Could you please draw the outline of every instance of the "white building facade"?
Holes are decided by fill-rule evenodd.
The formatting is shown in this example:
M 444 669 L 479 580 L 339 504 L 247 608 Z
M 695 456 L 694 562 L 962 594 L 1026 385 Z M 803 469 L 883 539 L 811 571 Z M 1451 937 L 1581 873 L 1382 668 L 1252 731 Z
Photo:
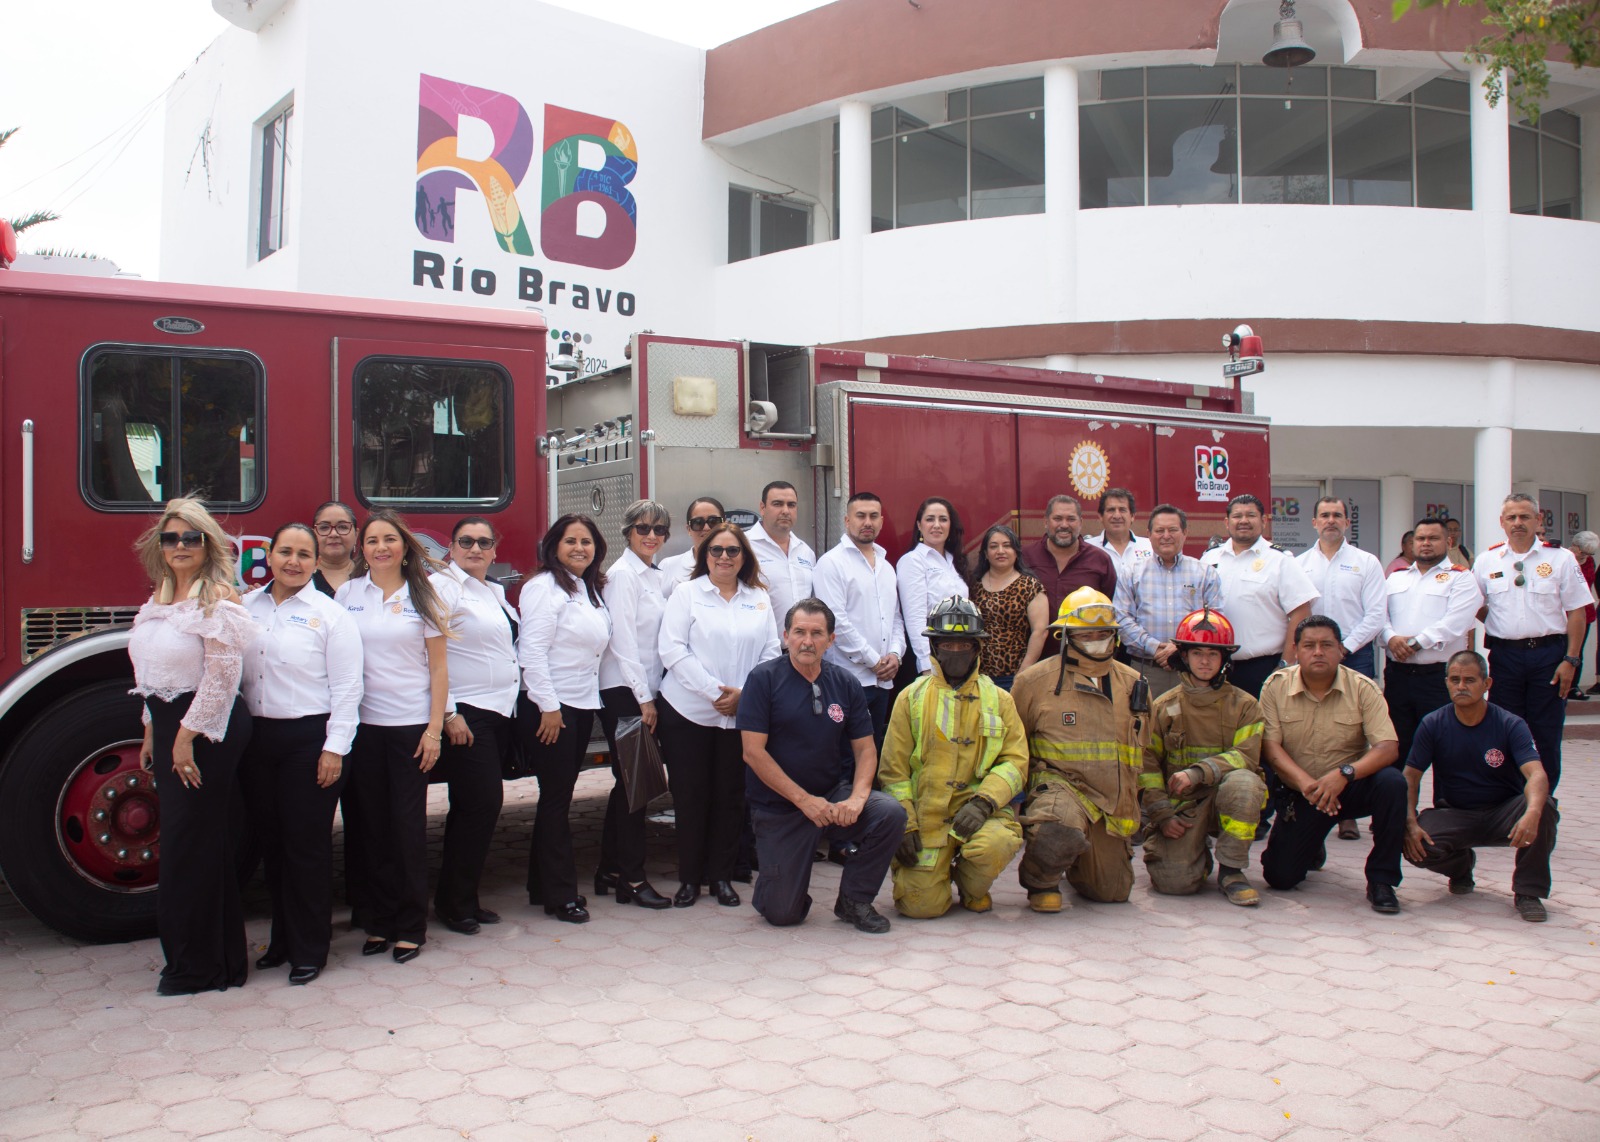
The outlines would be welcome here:
M 1292 70 L 1265 67 L 1279 0 L 988 0 L 980 5 L 843 0 L 705 52 L 533 2 L 214 2 L 235 24 L 179 80 L 167 113 L 162 276 L 174 280 L 539 309 L 594 369 L 616 364 L 629 334 L 640 331 L 799 344 L 823 343 L 1218 384 L 1222 333 L 1246 321 L 1265 339 L 1269 369 L 1245 383 L 1273 427 L 1275 534 L 1295 547 L 1315 539 L 1301 525 L 1324 490 L 1348 496 L 1360 517 L 1359 544 L 1388 560 L 1415 518 L 1438 510 L 1463 519 L 1473 548 L 1499 541 L 1498 502 L 1512 488 L 1537 494 L 1555 540 L 1589 525 L 1589 497 L 1600 491 L 1600 267 L 1600 203 L 1600 75 L 1552 64 L 1552 92 L 1537 125 L 1489 105 L 1463 53 L 1482 32 L 1471 9 L 1391 19 L 1389 0 L 1299 0 L 1297 14 L 1316 59 Z

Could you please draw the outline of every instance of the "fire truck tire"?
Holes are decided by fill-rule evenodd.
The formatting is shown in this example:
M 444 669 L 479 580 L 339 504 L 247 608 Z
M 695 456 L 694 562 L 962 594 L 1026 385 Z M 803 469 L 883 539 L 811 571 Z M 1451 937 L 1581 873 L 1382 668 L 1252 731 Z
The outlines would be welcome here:
M 17 899 L 41 922 L 72 939 L 94 943 L 131 940 L 155 935 L 159 821 L 153 783 L 137 764 L 142 733 L 140 701 L 127 693 L 131 678 L 91 685 L 57 701 L 25 727 L 7 753 L 0 774 L 0 871 Z M 85 821 L 92 830 L 106 830 L 85 835 Z

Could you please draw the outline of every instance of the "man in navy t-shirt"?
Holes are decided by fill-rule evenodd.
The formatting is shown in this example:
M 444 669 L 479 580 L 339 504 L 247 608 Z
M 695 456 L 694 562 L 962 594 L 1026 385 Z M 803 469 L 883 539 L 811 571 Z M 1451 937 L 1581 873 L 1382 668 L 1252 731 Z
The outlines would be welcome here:
M 1526 721 L 1487 700 L 1490 682 L 1486 660 L 1472 651 L 1462 651 L 1449 658 L 1445 682 L 1452 704 L 1427 715 L 1419 724 L 1404 771 L 1410 792 L 1404 854 L 1416 866 L 1448 876 L 1451 894 L 1466 894 L 1474 889 L 1475 847 L 1510 845 L 1516 849 L 1513 883 L 1515 909 L 1524 921 L 1542 922 L 1547 918 L 1543 902 L 1551 888 L 1550 858 L 1555 844 L 1559 813 L 1549 795 L 1549 782 Z M 1433 768 L 1434 808 L 1417 813 L 1421 775 Z
M 740 696 L 737 718 L 747 767 L 747 794 L 759 865 L 752 905 L 771 925 L 784 926 L 803 922 L 811 904 L 809 886 L 814 852 L 820 840 L 855 843 L 857 851 L 843 870 L 835 915 L 867 933 L 887 933 L 890 922 L 873 907 L 905 828 L 905 811 L 897 800 L 872 789 L 877 763 L 870 712 L 860 683 L 845 670 L 822 659 L 833 640 L 835 617 L 829 606 L 811 597 L 794 603 L 785 618 L 784 629 L 788 655 L 760 664 L 748 676 Z M 847 742 L 856 762 L 851 780 L 841 781 L 838 761 Z

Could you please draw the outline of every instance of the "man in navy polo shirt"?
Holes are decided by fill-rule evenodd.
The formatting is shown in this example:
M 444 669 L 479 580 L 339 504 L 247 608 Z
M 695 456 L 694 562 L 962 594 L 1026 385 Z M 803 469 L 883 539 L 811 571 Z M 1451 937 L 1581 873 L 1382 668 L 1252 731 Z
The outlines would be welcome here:
M 819 841 L 854 843 L 858 849 L 843 870 L 834 915 L 867 933 L 884 934 L 891 925 L 873 906 L 905 828 L 906 812 L 895 799 L 872 789 L 877 763 L 870 713 L 861 685 L 850 673 L 822 658 L 833 641 L 835 616 L 828 606 L 814 597 L 797 601 L 785 615 L 784 630 L 788 655 L 761 664 L 749 674 L 740 696 L 737 719 L 747 766 L 747 797 L 760 865 L 752 905 L 771 924 L 782 927 L 803 922 L 812 902 L 808 891 L 814 853 Z M 847 741 L 856 763 L 852 780 L 841 781 L 838 760 Z
M 1475 847 L 1512 846 L 1516 851 L 1512 884 L 1516 911 L 1524 921 L 1542 922 L 1547 918 L 1543 902 L 1551 888 L 1550 857 L 1555 844 L 1559 814 L 1549 794 L 1549 780 L 1526 721 L 1486 699 L 1490 686 L 1487 662 L 1473 651 L 1460 651 L 1449 659 L 1445 680 L 1452 704 L 1428 714 L 1418 726 L 1405 770 L 1409 793 L 1404 855 L 1416 866 L 1447 875 L 1452 895 L 1474 891 Z M 1432 766 L 1434 777 L 1434 808 L 1417 812 L 1421 775 Z

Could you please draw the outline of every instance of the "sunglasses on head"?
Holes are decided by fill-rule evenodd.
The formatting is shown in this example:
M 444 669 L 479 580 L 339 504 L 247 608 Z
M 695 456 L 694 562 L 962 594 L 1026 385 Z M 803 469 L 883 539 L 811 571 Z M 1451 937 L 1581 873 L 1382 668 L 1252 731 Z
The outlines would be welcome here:
M 338 523 L 320 522 L 315 524 L 314 528 L 317 534 L 324 536 L 331 534 L 346 536 L 352 533 L 355 526 L 346 520 Z
M 701 530 L 705 528 L 718 525 L 723 522 L 723 516 L 714 515 L 713 516 L 697 517 L 693 517 L 688 521 L 689 527 L 693 530 Z
M 670 533 L 670 526 L 662 524 L 637 523 L 631 526 L 631 530 L 640 537 L 645 537 L 653 534 L 658 537 L 666 538 Z
M 164 531 L 160 533 L 160 544 L 162 548 L 195 547 L 204 546 L 204 536 L 199 530 L 187 530 L 182 532 L 172 531 Z
M 737 545 L 724 546 L 720 545 L 711 545 L 706 548 L 709 558 L 727 558 L 742 557 L 743 551 L 741 547 Z
M 469 551 L 476 547 L 486 551 L 494 547 L 497 541 L 494 537 L 484 537 L 458 536 L 455 541 L 456 545 L 464 551 Z

